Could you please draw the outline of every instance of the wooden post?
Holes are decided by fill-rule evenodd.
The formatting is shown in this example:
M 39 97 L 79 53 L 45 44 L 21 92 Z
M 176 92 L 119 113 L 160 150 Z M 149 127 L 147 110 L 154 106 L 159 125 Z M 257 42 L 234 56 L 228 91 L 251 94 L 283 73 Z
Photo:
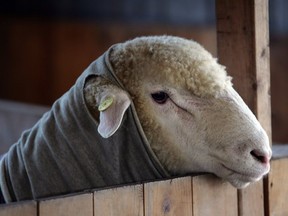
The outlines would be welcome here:
M 269 200 L 270 212 L 269 212 L 271 216 L 283 216 L 288 215 L 288 207 L 287 203 L 288 197 L 288 188 L 287 184 L 288 180 L 288 176 L 287 172 L 288 168 L 288 158 L 282 158 L 284 159 L 276 160 L 272 161 L 272 165 L 271 169 L 272 169 L 269 180 Z
M 266 131 L 271 141 L 271 118 L 270 95 L 269 49 L 268 8 L 268 0 L 216 0 L 217 27 L 217 32 L 218 54 L 220 62 L 227 67 L 227 71 L 233 78 L 234 87 L 239 93 L 250 108 L 257 116 L 260 122 Z M 268 179 L 254 184 L 245 189 L 238 191 L 238 210 L 239 216 L 248 215 L 264 215 L 264 207 L 267 216 L 269 211 L 268 198 Z

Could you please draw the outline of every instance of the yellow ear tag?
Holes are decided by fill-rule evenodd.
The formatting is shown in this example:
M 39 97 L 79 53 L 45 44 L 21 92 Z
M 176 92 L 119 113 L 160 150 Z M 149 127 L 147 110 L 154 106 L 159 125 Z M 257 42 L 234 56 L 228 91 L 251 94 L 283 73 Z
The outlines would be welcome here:
M 98 108 L 99 111 L 102 112 L 100 111 L 105 111 L 107 109 L 112 105 L 113 101 L 113 97 L 107 97 L 106 99 L 102 101 Z

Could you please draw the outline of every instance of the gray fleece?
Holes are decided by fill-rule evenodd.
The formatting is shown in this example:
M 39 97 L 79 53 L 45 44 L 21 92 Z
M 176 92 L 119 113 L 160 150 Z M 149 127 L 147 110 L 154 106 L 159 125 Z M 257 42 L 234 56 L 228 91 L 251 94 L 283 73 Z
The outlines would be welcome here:
M 44 114 L 34 127 L 24 132 L 18 142 L 13 145 L 0 162 L 0 185 L 6 202 L 40 198 L 97 188 L 170 177 L 152 152 L 140 124 L 133 103 L 129 108 L 118 131 L 111 137 L 107 139 L 102 138 L 97 131 L 98 123 L 90 114 L 85 104 L 83 90 L 86 79 L 90 76 L 103 76 L 109 79 L 119 87 L 123 88 L 113 71 L 108 59 L 109 50 L 88 67 L 78 79 L 73 87 L 54 103 L 50 111 Z

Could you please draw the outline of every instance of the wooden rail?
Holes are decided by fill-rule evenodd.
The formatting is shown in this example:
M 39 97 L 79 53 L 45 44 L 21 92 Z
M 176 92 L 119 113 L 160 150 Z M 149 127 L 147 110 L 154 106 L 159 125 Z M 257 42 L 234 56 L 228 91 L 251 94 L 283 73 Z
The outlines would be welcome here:
M 207 175 L 208 176 L 189 177 L 185 177 L 134 185 L 130 186 L 126 186 L 86 193 L 63 197 L 57 197 L 45 200 L 22 202 L 14 204 L 4 205 L 0 208 L 0 215 L 11 216 L 18 215 L 29 216 L 54 216 L 65 215 L 73 216 L 86 215 L 117 216 L 138 215 L 142 216 L 147 215 L 180 215 L 178 216 L 193 215 L 213 215 L 230 216 L 237 215 L 237 191 L 228 184 L 213 176 Z
M 237 202 L 237 190 L 228 184 L 213 176 L 209 175 L 204 176 L 190 177 L 185 177 L 128 186 L 117 187 L 109 189 L 100 190 L 66 196 L 55 197 L 36 201 L 28 201 L 5 205 L 0 206 L 0 216 L 99 216 L 158 216 L 162 215 L 185 216 L 237 216 L 239 212 L 245 212 L 245 206 Z M 270 176 L 270 193 L 268 198 L 270 202 L 270 211 L 268 215 L 275 216 L 284 216 L 288 215 L 288 207 L 287 203 L 288 197 L 288 180 L 288 159 L 277 160 L 272 162 L 272 170 Z M 253 213 L 244 213 L 248 216 L 261 215 Z M 253 184 L 243 191 L 248 191 L 255 186 Z

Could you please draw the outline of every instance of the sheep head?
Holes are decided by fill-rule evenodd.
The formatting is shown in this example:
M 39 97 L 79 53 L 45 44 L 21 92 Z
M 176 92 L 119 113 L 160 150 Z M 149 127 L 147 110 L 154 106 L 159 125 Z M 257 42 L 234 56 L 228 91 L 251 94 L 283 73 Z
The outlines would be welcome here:
M 207 172 L 212 173 L 228 181 L 237 188 L 245 187 L 250 183 L 260 180 L 270 169 L 269 161 L 271 157 L 271 151 L 267 135 L 253 114 L 232 86 L 231 79 L 226 73 L 225 68 L 219 64 L 204 48 L 195 42 L 177 37 L 163 36 L 155 37 L 142 37 L 120 44 L 113 48 L 109 57 L 115 73 L 126 89 L 127 93 L 119 89 L 114 92 L 113 97 L 119 97 L 120 105 L 125 102 L 126 106 L 118 106 L 118 112 L 112 111 L 122 116 L 129 105 L 128 100 L 132 99 L 142 126 L 153 151 L 166 169 L 173 175 L 180 175 L 197 172 Z M 111 127 L 109 133 L 102 133 L 107 137 L 112 135 L 116 127 L 112 131 Z M 116 124 L 120 124 L 121 119 Z

